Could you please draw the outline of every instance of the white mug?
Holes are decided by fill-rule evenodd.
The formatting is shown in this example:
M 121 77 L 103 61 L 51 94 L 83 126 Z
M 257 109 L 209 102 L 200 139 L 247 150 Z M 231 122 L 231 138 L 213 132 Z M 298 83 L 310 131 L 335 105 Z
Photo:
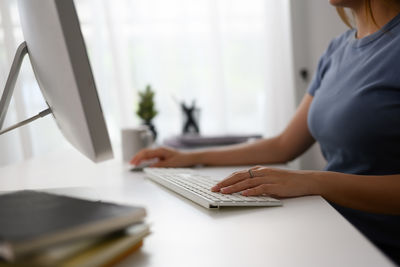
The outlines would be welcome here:
M 122 151 L 123 161 L 126 162 L 130 161 L 134 155 L 140 151 L 140 150 L 151 146 L 153 142 L 153 136 L 151 132 L 147 126 L 141 126 L 133 128 L 125 128 L 121 130 L 121 139 Z

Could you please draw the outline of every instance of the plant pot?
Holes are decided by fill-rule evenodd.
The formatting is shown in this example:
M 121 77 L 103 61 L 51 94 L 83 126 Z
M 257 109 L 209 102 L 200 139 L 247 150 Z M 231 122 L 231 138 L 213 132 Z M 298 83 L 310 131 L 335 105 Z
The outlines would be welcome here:
M 144 125 L 148 126 L 153 135 L 153 141 L 155 141 L 157 137 L 157 131 L 152 121 L 146 121 L 142 123 L 144 124 L 142 125 Z

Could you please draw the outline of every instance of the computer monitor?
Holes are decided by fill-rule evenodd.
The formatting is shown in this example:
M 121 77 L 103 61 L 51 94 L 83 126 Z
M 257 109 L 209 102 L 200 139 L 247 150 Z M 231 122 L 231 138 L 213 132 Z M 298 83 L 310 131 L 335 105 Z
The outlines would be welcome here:
M 72 145 L 91 160 L 97 162 L 108 159 L 112 157 L 112 148 L 102 111 L 97 92 L 79 22 L 73 0 L 42 0 L 38 1 L 28 0 L 18 0 L 18 5 L 22 29 L 25 42 L 19 48 L 6 85 L 0 105 L 1 112 L 0 123 L 0 130 L 7 109 L 19 70 L 22 59 L 26 52 L 29 56 L 37 82 L 46 101 L 53 116 L 61 132 Z M 43 111 L 41 115 L 47 115 Z

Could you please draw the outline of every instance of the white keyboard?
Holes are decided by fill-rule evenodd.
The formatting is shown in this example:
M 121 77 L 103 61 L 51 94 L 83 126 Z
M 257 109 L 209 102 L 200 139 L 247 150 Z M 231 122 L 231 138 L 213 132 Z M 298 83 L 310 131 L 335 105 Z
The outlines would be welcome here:
M 145 168 L 144 171 L 148 178 L 195 202 L 200 205 L 207 208 L 218 208 L 222 206 L 278 206 L 282 205 L 282 201 L 269 197 L 262 196 L 254 197 L 249 197 L 243 196 L 238 193 L 230 194 L 223 194 L 210 191 L 210 188 L 214 186 L 218 181 L 211 178 L 211 177 L 198 174 L 193 169 L 175 168 Z

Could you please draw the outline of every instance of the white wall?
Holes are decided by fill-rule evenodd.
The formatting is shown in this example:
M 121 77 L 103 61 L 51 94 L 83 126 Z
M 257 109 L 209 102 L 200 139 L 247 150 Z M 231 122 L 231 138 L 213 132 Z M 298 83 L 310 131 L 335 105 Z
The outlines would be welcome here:
M 323 1 L 319 0 L 291 0 L 292 29 L 295 82 L 297 103 L 299 103 L 304 95 L 315 71 L 320 57 L 327 47 L 330 41 L 336 36 L 347 30 L 346 26 L 342 23 L 336 12 L 335 8 L 330 5 L 327 0 Z M 326 163 L 322 156 L 318 145 L 314 145 L 311 149 L 300 158 L 300 168 L 305 169 L 322 169 Z M 303 80 L 299 73 L 302 68 L 308 70 L 309 76 L 307 81 Z

